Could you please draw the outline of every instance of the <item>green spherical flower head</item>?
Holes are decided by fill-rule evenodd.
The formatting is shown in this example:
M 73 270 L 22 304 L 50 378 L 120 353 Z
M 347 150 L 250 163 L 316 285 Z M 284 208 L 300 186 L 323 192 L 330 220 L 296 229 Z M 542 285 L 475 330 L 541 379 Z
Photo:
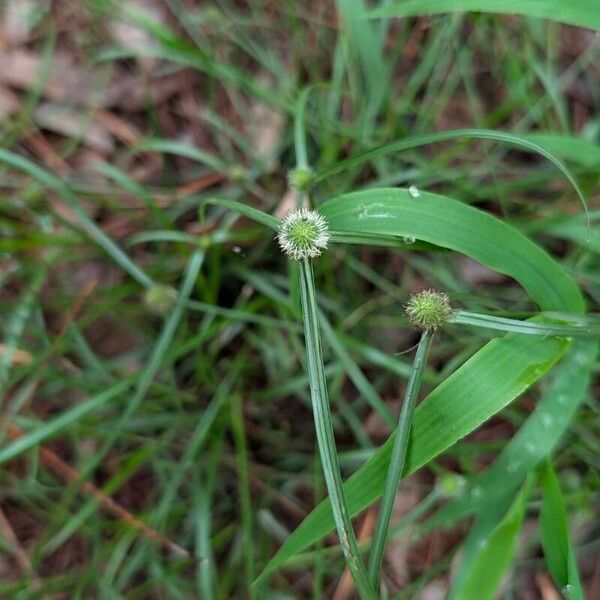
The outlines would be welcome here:
M 436 489 L 442 498 L 456 498 L 462 494 L 466 486 L 466 482 L 465 478 L 458 474 L 453 473 L 449 473 L 442 476 L 436 483 Z
M 277 238 L 281 248 L 291 259 L 298 260 L 318 257 L 327 246 L 329 236 L 328 227 L 324 217 L 315 211 L 303 208 L 294 211 L 289 214 L 281 221 Z
M 240 184 L 246 182 L 248 178 L 248 170 L 244 166 L 240 165 L 233 165 L 228 169 L 227 174 L 229 178 L 233 183 Z
M 417 328 L 425 330 L 436 330 L 452 317 L 452 310 L 447 295 L 433 290 L 424 290 L 412 296 L 409 301 L 406 307 L 406 313 L 411 324 Z
M 155 314 L 163 316 L 167 314 L 172 308 L 174 304 L 176 296 L 176 290 L 170 286 L 159 284 L 148 288 L 144 295 L 144 303 L 149 310 Z
M 298 191 L 305 192 L 309 190 L 313 183 L 314 179 L 314 174 L 312 170 L 308 168 L 298 168 L 291 171 L 288 176 L 289 186 Z

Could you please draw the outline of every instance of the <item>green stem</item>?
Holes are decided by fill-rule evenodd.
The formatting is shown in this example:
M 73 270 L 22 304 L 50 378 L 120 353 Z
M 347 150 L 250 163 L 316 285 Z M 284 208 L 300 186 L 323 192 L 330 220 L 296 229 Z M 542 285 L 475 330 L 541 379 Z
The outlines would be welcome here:
M 361 598 L 369 600 L 376 600 L 376 595 L 371 586 L 366 569 L 362 561 L 346 502 L 340 472 L 326 382 L 319 330 L 317 305 L 312 265 L 308 259 L 300 262 L 300 286 L 309 379 L 317 439 L 328 493 L 336 526 L 346 563 Z
M 252 532 L 252 513 L 250 491 L 247 448 L 247 444 L 241 397 L 235 395 L 231 407 L 231 425 L 237 457 L 237 471 L 239 486 L 239 493 L 244 544 L 244 572 L 246 579 L 246 586 L 250 599 L 254 598 L 254 591 L 252 584 L 254 577 L 254 540 Z
M 577 336 L 598 336 L 600 333 L 600 324 L 595 323 L 591 320 L 584 324 L 567 325 L 519 320 L 491 315 L 458 310 L 454 313 L 449 322 L 458 324 L 524 334 L 537 335 L 552 335 L 568 337 Z
M 417 397 L 419 392 L 422 376 L 432 339 L 432 331 L 425 329 L 419 342 L 415 358 L 409 378 L 399 419 L 390 460 L 390 465 L 381 502 L 378 520 L 369 557 L 368 570 L 371 583 L 376 590 L 378 588 L 385 547 L 394 503 L 404 467 L 410 431 Z

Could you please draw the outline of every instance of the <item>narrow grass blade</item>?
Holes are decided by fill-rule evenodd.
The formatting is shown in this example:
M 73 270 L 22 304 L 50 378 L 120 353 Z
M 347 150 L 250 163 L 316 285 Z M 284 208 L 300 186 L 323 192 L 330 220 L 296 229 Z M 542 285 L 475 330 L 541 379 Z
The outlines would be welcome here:
M 198 250 L 191 256 L 177 297 L 173 308 L 166 320 L 141 377 L 136 391 L 123 416 L 123 420 L 129 417 L 134 412 L 146 393 L 173 339 L 196 281 L 206 253 L 202 250 Z
M 84 232 L 92 239 L 126 272 L 135 280 L 143 286 L 147 287 L 153 284 L 152 279 L 129 258 L 126 253 L 113 242 L 86 214 L 81 207 L 77 199 L 68 187 L 58 178 L 26 159 L 5 149 L 0 148 L 0 162 L 22 171 L 39 183 L 54 190 L 59 196 L 65 200 L 76 216 Z
M 403 472 L 414 411 L 424 369 L 432 340 L 432 331 L 426 330 L 422 334 L 409 378 L 397 427 L 394 436 L 394 441 L 390 458 L 390 465 L 386 480 L 381 502 L 377 524 L 375 529 L 371 551 L 369 557 L 368 570 L 371 581 L 375 589 L 378 589 L 383 557 L 394 503 Z
M 511 133 L 492 130 L 476 129 L 459 129 L 407 138 L 376 147 L 339 162 L 317 174 L 315 178 L 316 182 L 321 181 L 336 173 L 364 163 L 380 156 L 426 145 L 450 140 L 463 139 L 489 139 L 510 144 L 539 154 L 545 157 L 557 167 L 573 187 L 586 214 L 588 212 L 586 200 L 577 182 L 566 165 L 550 151 L 538 144 L 524 137 Z
M 154 512 L 152 523 L 158 525 L 166 518 L 169 510 L 177 496 L 187 473 L 191 470 L 213 427 L 222 409 L 231 398 L 231 389 L 239 374 L 239 367 L 236 365 L 231 368 L 217 389 L 212 400 L 199 416 L 197 425 L 178 463 L 177 469 L 170 478 L 160 502 Z
M 231 406 L 231 425 L 236 451 L 236 465 L 239 489 L 238 491 L 240 500 L 241 520 L 244 542 L 244 572 L 247 590 L 252 591 L 252 584 L 254 577 L 254 559 L 252 525 L 252 513 L 248 465 L 247 444 L 242 407 L 242 400 L 239 395 L 234 397 Z
M 195 507 L 194 516 L 196 528 L 196 539 L 197 557 L 203 557 L 197 560 L 196 572 L 197 586 L 201 598 L 211 600 L 215 599 L 216 579 L 216 572 L 213 548 L 211 537 L 213 515 L 211 508 L 217 480 L 222 453 L 223 433 L 221 432 L 212 446 L 207 462 L 206 477 L 193 486 Z
M 0 397 L 2 396 L 5 388 L 7 386 L 11 363 L 16 349 L 23 334 L 26 323 L 33 308 L 37 294 L 38 294 L 44 282 L 48 269 L 47 265 L 43 264 L 35 269 L 28 286 L 25 292 L 15 308 L 9 321 L 6 326 L 4 342 L 4 351 L 0 353 Z
M 131 380 L 124 380 L 105 391 L 100 393 L 81 403 L 44 424 L 34 429 L 0 450 L 0 464 L 7 462 L 45 440 L 57 435 L 67 428 L 80 420 L 88 414 L 99 409 L 127 390 L 131 385 Z
M 572 0 L 567 3 L 560 0 L 414 0 L 405 0 L 373 11 L 368 16 L 372 18 L 378 18 L 394 16 L 414 16 L 438 14 L 442 13 L 472 11 L 514 14 L 547 19 L 587 28 L 600 29 L 600 13 L 596 0 Z
M 276 231 L 279 227 L 279 223 L 278 219 L 266 213 L 255 208 L 239 202 L 223 198 L 217 198 L 213 197 L 206 200 L 206 203 L 221 206 L 238 213 L 251 219 Z
M 115 182 L 119 187 L 140 198 L 145 204 L 149 212 L 153 217 L 155 221 L 164 225 L 168 223 L 165 213 L 158 208 L 152 194 L 148 191 L 146 187 L 113 165 L 102 162 L 92 165 L 93 168 Z
M 299 95 L 296 105 L 294 117 L 294 142 L 296 161 L 296 167 L 300 169 L 304 169 L 309 167 L 306 145 L 305 126 L 305 116 L 306 106 L 309 94 L 316 86 L 308 86 Z
M 551 133 L 537 132 L 531 133 L 521 134 L 521 137 L 545 149 L 549 152 L 564 159 L 591 169 L 600 165 L 600 146 L 592 140 L 576 136 Z
M 584 599 L 576 561 L 570 537 L 564 500 L 557 476 L 550 460 L 546 460 L 541 466 L 539 479 L 542 491 L 542 502 L 540 514 L 540 531 L 542 546 L 548 567 L 557 585 L 567 599 L 580 600 Z
M 382 419 L 386 423 L 391 427 L 395 425 L 393 415 L 389 408 L 383 401 L 376 390 L 367 379 L 360 368 L 352 358 L 334 330 L 324 315 L 320 313 L 320 322 L 327 342 L 333 350 L 343 365 L 350 379 L 357 389 L 364 397 L 372 408 Z
M 349 571 L 362 598 L 371 599 L 377 598 L 369 582 L 368 576 L 360 554 L 345 499 L 339 467 L 323 363 L 318 318 L 318 310 L 313 276 L 312 265 L 308 260 L 303 260 L 300 270 L 300 282 L 303 320 L 304 322 L 308 372 L 318 444 L 329 497 L 327 502 L 331 509 Z
M 221 161 L 209 153 L 185 143 L 166 139 L 148 139 L 141 142 L 130 151 L 134 152 L 153 151 L 166 154 L 171 154 L 184 157 L 196 161 L 209 167 L 216 171 L 223 172 L 226 167 Z
M 355 51 L 356 59 L 360 63 L 362 78 L 365 82 L 356 92 L 362 91 L 365 95 L 366 106 L 364 112 L 366 120 L 364 125 L 370 128 L 372 127 L 372 121 L 376 116 L 382 103 L 389 91 L 392 84 L 391 72 L 393 66 L 388 59 L 384 50 L 387 28 L 378 24 L 370 22 L 364 18 L 368 13 L 367 3 L 362 0 L 337 0 L 336 4 L 338 13 L 343 23 L 344 41 L 350 42 L 351 50 Z
M 125 5 L 122 11 L 123 16 L 150 34 L 157 43 L 147 44 L 134 50 L 122 49 L 104 51 L 98 55 L 98 60 L 112 60 L 132 56 L 150 56 L 195 68 L 204 73 L 227 85 L 234 85 L 254 95 L 269 104 L 280 106 L 291 112 L 293 108 L 290 103 L 283 99 L 281 93 L 262 84 L 254 77 L 209 53 L 190 44 L 167 27 L 149 16 L 147 12 L 134 7 Z
M 161 365 L 174 337 L 184 312 L 205 256 L 204 251 L 198 250 L 191 256 L 178 294 L 173 308 L 166 319 L 157 341 L 154 346 L 133 394 L 126 404 L 124 410 L 114 428 L 110 433 L 102 449 L 97 452 L 91 464 L 90 469 L 99 464 L 109 449 L 117 439 L 126 423 L 137 410 L 149 389 L 156 374 Z
M 518 333 L 530 335 L 553 335 L 565 337 L 596 337 L 600 336 L 600 324 L 592 323 L 588 325 L 566 325 L 529 321 L 523 321 L 490 315 L 469 312 L 467 311 L 459 310 L 455 311 L 449 322 L 457 324 L 502 331 Z

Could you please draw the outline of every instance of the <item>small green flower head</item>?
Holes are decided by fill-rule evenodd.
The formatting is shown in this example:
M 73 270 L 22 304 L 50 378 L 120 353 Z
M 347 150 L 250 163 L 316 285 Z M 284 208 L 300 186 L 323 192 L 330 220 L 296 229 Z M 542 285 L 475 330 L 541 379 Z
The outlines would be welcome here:
M 424 290 L 416 294 L 412 295 L 406 307 L 406 313 L 411 324 L 417 328 L 425 330 L 435 330 L 449 320 L 453 312 L 448 299 L 447 295 L 433 290 Z
M 458 474 L 454 473 L 447 473 L 437 480 L 436 488 L 441 497 L 446 498 L 455 498 L 461 495 L 466 487 L 466 482 L 465 478 Z
M 170 311 L 174 305 L 176 296 L 176 290 L 170 286 L 159 284 L 150 287 L 145 291 L 144 298 L 144 303 L 149 310 L 153 313 L 161 316 L 165 316 Z
M 240 184 L 246 182 L 248 178 L 248 170 L 244 166 L 240 165 L 233 165 L 228 169 L 227 174 L 229 178 L 233 183 Z
M 308 191 L 314 182 L 314 174 L 312 170 L 308 168 L 298 168 L 289 172 L 288 176 L 288 180 L 290 187 L 297 191 L 304 192 Z
M 316 212 L 302 207 L 290 213 L 281 221 L 277 237 L 280 248 L 290 257 L 295 260 L 318 257 L 327 246 L 329 235 L 327 223 L 323 216 Z

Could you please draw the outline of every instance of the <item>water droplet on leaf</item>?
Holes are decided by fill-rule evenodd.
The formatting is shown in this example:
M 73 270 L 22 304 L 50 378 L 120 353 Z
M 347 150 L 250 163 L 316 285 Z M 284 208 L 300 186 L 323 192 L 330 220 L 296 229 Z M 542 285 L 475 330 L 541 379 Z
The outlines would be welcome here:
M 506 470 L 510 473 L 515 473 L 519 468 L 521 464 L 521 461 L 517 460 L 512 460 L 508 465 Z
M 411 185 L 408 190 L 410 195 L 415 198 L 419 197 L 420 196 L 420 192 L 418 188 L 414 185 Z

